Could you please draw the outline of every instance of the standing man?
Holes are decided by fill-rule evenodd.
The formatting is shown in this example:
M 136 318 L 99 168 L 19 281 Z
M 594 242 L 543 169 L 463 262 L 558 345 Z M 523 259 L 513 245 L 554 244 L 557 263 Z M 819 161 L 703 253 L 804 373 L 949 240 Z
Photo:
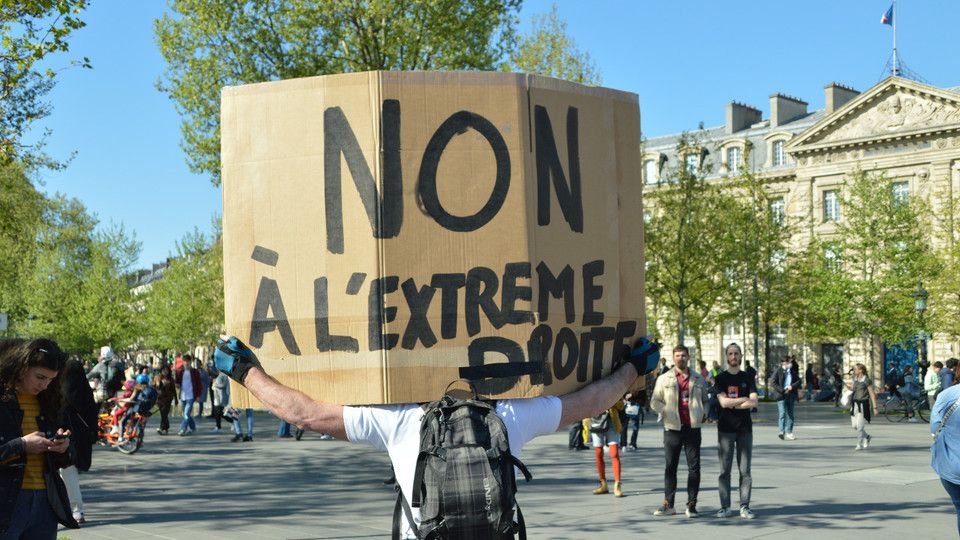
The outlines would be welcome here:
M 193 369 L 193 357 L 189 354 L 184 354 L 182 358 L 182 369 L 178 370 L 176 374 L 176 382 L 180 389 L 180 398 L 183 408 L 183 417 L 178 435 L 183 436 L 192 433 L 196 430 L 196 425 L 192 414 L 193 404 L 200 396 L 202 389 L 202 385 L 200 375 L 197 370 Z
M 954 358 L 950 358 L 945 362 L 944 367 L 947 369 L 943 369 L 939 372 L 941 383 L 940 392 L 942 392 L 957 382 L 954 379 L 954 372 L 958 363 L 958 359 Z
M 769 384 L 772 393 L 777 400 L 778 406 L 778 435 L 780 439 L 796 440 L 793 432 L 794 424 L 794 408 L 797 395 L 801 387 L 801 381 L 798 368 L 793 355 L 788 355 L 781 361 L 781 366 L 776 369 L 770 379 Z
M 666 466 L 664 477 L 664 503 L 654 512 L 655 516 L 675 515 L 674 502 L 677 485 L 677 472 L 681 447 L 684 451 L 688 467 L 686 516 L 692 518 L 698 517 L 696 506 L 700 480 L 701 425 L 705 415 L 705 404 L 707 397 L 706 381 L 695 371 L 688 369 L 689 355 L 687 347 L 679 345 L 673 349 L 674 368 L 658 377 L 651 399 L 651 408 L 662 416 L 664 428 L 664 446 Z
M 714 390 L 719 399 L 720 407 L 718 426 L 718 446 L 721 472 L 718 486 L 721 508 L 717 513 L 718 518 L 727 518 L 733 513 L 730 509 L 730 477 L 734 452 L 736 452 L 739 471 L 739 481 L 740 517 L 752 520 L 755 516 L 750 507 L 752 481 L 751 472 L 752 446 L 752 420 L 750 412 L 752 408 L 757 406 L 758 398 L 755 380 L 744 371 L 740 370 L 742 352 L 738 344 L 732 342 L 725 350 L 728 369 L 717 376 Z
M 936 361 L 927 371 L 924 377 L 924 389 L 927 395 L 928 404 L 931 411 L 933 410 L 937 395 L 938 395 L 942 387 L 941 379 L 940 375 L 943 365 L 940 361 Z

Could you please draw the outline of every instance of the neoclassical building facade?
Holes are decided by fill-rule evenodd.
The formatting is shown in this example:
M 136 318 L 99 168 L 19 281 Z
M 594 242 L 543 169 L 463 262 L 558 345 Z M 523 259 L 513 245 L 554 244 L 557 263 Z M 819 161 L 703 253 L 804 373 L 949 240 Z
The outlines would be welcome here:
M 845 177 L 858 168 L 871 173 L 884 173 L 892 182 L 892 197 L 914 194 L 926 199 L 935 213 L 960 195 L 960 88 L 940 88 L 892 76 L 863 92 L 833 82 L 825 87 L 825 109 L 809 111 L 806 101 L 778 93 L 770 96 L 768 118 L 763 118 L 760 109 L 734 101 L 726 106 L 726 125 L 697 131 L 700 138 L 694 150 L 678 150 L 679 134 L 647 138 L 641 151 L 645 189 L 655 190 L 668 167 L 685 166 L 706 171 L 708 180 L 721 180 L 748 158 L 746 165 L 765 181 L 772 210 L 803 224 L 792 241 L 805 244 L 811 236 L 830 237 L 844 214 L 840 204 Z M 776 331 L 770 342 L 770 362 L 773 366 L 790 350 L 804 363 L 812 362 L 818 373 L 827 373 L 834 363 L 841 362 L 845 372 L 855 362 L 864 362 L 876 381 L 880 381 L 887 364 L 896 359 L 892 345 L 874 342 L 872 359 L 866 338 L 838 343 L 787 343 L 783 331 Z M 751 325 L 727 320 L 710 335 L 701 335 L 701 356 L 708 364 L 722 360 L 723 345 L 734 341 L 744 345 L 746 359 L 753 359 Z M 930 363 L 958 355 L 958 343 L 934 334 L 926 347 Z M 763 337 L 758 368 L 764 376 Z M 656 306 L 648 304 L 648 317 L 656 321 Z

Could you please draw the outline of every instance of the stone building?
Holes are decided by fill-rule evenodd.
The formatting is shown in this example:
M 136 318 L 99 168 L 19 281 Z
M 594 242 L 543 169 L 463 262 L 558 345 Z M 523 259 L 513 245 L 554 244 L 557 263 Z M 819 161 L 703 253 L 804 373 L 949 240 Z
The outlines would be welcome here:
M 642 148 L 643 177 L 647 189 L 657 189 L 661 175 L 669 166 L 703 167 L 709 178 L 718 180 L 736 170 L 746 157 L 751 161 L 745 164 L 766 182 L 771 209 L 804 224 L 793 241 L 805 243 L 813 234 L 829 238 L 842 218 L 840 203 L 844 178 L 857 168 L 872 173 L 885 173 L 892 181 L 893 197 L 914 193 L 927 200 L 935 210 L 960 194 L 960 88 L 940 88 L 897 77 L 891 77 L 863 92 L 833 82 L 825 87 L 825 109 L 811 111 L 803 100 L 778 93 L 770 96 L 769 115 L 765 120 L 759 109 L 737 102 L 727 104 L 725 125 L 700 131 L 701 140 L 695 150 L 678 152 L 679 135 L 649 137 Z M 834 362 L 842 362 L 844 372 L 856 362 L 865 362 L 875 380 L 879 381 L 889 362 L 903 362 L 903 353 L 912 354 L 892 344 L 876 343 L 874 358 L 869 358 L 869 342 L 864 339 L 835 343 L 786 344 L 784 332 L 776 331 L 769 345 L 772 366 L 789 350 L 796 353 L 802 364 L 812 361 L 818 373 L 826 373 Z M 749 326 L 728 320 L 710 335 L 701 336 L 701 356 L 709 364 L 722 360 L 723 345 L 734 341 L 744 345 L 745 359 L 753 360 L 753 339 Z M 958 344 L 940 336 L 933 336 L 927 347 L 930 362 L 958 355 Z M 760 369 L 763 376 L 763 341 L 761 337 Z

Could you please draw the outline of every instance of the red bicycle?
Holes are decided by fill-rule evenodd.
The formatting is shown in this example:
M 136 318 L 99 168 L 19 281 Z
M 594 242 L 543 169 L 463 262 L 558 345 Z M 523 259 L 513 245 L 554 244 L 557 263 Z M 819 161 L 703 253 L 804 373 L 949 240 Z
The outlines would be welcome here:
M 110 414 L 100 414 L 98 422 L 98 444 L 115 447 L 120 452 L 126 454 L 133 454 L 142 447 L 147 421 L 149 416 L 136 412 L 131 417 L 127 424 L 124 433 L 114 433 L 113 429 L 115 425 L 113 418 Z

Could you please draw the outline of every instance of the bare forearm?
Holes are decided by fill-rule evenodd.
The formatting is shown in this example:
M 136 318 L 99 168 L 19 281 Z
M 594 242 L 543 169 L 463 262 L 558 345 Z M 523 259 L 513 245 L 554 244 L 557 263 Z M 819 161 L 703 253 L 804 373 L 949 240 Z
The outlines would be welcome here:
M 341 405 L 318 402 L 299 391 L 285 386 L 259 368 L 252 368 L 248 373 L 244 383 L 248 390 L 276 415 L 296 426 L 315 431 L 329 434 L 340 439 L 346 440 L 343 418 L 343 409 Z
M 560 425 L 566 425 L 597 414 L 609 408 L 621 398 L 638 376 L 636 369 L 630 364 L 624 364 L 612 374 L 573 393 L 561 397 L 562 412 Z

